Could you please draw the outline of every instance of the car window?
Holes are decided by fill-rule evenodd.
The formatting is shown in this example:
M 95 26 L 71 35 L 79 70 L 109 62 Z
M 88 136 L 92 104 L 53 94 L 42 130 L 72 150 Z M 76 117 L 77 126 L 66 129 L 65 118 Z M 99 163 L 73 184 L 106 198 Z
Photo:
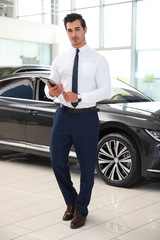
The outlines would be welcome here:
M 116 79 L 112 79 L 111 84 L 111 94 L 110 99 L 107 99 L 100 102 L 103 103 L 117 103 L 134 102 L 139 102 L 152 101 L 152 99 L 151 99 L 133 87 L 128 84 L 125 83 L 121 81 Z
M 1 80 L 0 83 L 0 96 L 7 97 L 21 98 L 26 99 L 32 99 L 33 95 L 32 88 L 31 88 L 29 79 L 23 78 L 18 78 L 14 79 L 9 79 Z
M 45 85 L 45 83 L 39 79 L 38 80 L 37 84 L 38 83 L 37 85 L 38 89 L 38 100 L 43 101 L 47 101 L 54 102 L 52 100 L 47 98 L 44 91 Z
M 0 68 L 0 77 L 4 77 L 12 73 L 13 71 L 13 69 L 8 67 L 9 68 L 6 67 L 4 68 Z

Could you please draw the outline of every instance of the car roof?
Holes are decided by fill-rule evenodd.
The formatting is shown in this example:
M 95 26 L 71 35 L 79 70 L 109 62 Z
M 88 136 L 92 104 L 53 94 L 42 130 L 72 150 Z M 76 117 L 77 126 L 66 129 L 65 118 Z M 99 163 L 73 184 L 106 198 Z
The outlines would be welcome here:
M 29 72 L 42 71 L 50 71 L 51 67 L 46 65 L 23 65 L 19 66 L 8 66 L 0 67 L 0 78 L 7 77 L 7 76 L 19 73 Z
M 14 74 L 13 74 L 0 78 L 0 82 L 8 79 L 9 81 L 9 79 L 22 78 L 35 78 L 41 76 L 49 77 L 50 73 L 50 71 L 33 71 L 31 72 L 22 72 Z

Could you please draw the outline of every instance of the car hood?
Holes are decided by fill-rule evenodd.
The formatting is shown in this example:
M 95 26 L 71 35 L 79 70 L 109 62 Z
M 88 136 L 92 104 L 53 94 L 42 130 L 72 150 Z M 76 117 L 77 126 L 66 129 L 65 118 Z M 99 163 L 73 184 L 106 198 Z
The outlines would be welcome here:
M 135 103 L 123 103 L 109 104 L 108 107 L 107 106 L 103 106 L 103 104 L 100 104 L 100 109 L 103 110 L 107 108 L 109 107 L 110 110 L 117 111 L 122 111 L 128 115 L 128 114 L 130 115 L 134 114 L 145 115 L 152 117 L 160 117 L 160 102 L 137 102 Z

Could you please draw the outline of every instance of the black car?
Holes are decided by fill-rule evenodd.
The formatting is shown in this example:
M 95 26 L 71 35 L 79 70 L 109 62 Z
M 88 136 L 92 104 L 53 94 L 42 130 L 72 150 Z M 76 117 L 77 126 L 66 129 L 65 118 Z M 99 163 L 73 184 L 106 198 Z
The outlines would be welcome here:
M 2 78 L 11 75 L 9 76 L 19 73 L 40 71 L 50 71 L 51 67 L 46 65 L 47 66 L 43 65 L 24 65 L 20 66 L 12 67 L 14 66 L 8 66 L 0 67 L 0 78 Z
M 146 177 L 152 177 L 159 176 L 160 170 L 160 103 L 155 102 L 131 86 L 113 78 L 112 83 L 112 91 L 110 99 L 99 102 L 96 106 L 100 109 L 99 113 L 100 125 L 98 149 L 97 162 L 97 170 L 100 175 L 108 184 L 116 186 L 125 187 L 131 185 L 139 180 L 141 176 Z M 0 152 L 1 156 L 5 151 L 13 151 L 45 156 L 49 157 L 49 146 L 51 129 L 55 112 L 59 105 L 57 99 L 54 102 L 46 98 L 44 91 L 45 84 L 38 77 L 43 76 L 48 77 L 49 71 L 34 70 L 28 71 L 11 74 L 0 79 Z M 77 158 L 73 147 L 70 152 L 70 157 Z

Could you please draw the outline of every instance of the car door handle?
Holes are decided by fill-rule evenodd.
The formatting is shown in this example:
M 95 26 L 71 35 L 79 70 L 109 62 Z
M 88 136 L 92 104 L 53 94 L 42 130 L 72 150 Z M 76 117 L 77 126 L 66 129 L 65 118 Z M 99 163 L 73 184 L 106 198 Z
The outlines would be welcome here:
M 29 110 L 29 113 L 32 115 L 37 115 L 39 113 L 35 110 Z

